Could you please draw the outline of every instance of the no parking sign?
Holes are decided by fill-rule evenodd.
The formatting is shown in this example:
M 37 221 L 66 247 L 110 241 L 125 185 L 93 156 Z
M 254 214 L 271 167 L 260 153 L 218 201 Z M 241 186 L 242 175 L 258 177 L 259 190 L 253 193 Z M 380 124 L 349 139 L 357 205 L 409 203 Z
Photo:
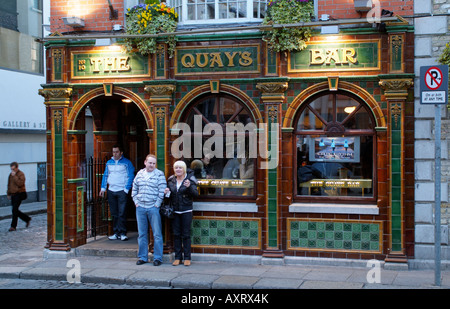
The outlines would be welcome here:
M 448 92 L 448 65 L 436 65 L 434 66 L 422 66 L 420 69 L 420 80 L 421 104 L 447 104 Z

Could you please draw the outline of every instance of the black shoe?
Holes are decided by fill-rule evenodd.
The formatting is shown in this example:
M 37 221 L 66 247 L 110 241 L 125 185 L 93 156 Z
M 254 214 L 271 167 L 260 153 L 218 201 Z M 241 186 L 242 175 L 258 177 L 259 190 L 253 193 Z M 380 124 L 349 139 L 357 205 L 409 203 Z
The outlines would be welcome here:
M 161 261 L 157 260 L 156 259 L 153 263 L 154 266 L 159 266 L 163 263 Z
M 136 263 L 136 265 L 141 265 L 147 263 L 147 262 L 142 260 L 138 260 Z
M 30 226 L 31 218 L 26 222 L 26 228 L 28 228 Z

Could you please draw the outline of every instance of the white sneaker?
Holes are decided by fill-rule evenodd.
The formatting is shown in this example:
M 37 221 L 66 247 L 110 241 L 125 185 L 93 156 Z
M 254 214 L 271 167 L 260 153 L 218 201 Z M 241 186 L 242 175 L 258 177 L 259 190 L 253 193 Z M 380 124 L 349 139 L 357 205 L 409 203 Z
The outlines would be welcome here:
M 113 234 L 113 235 L 108 237 L 109 240 L 118 240 L 119 238 L 119 236 L 115 234 Z
M 128 237 L 125 235 L 121 235 L 120 238 L 123 242 L 124 241 L 128 240 Z

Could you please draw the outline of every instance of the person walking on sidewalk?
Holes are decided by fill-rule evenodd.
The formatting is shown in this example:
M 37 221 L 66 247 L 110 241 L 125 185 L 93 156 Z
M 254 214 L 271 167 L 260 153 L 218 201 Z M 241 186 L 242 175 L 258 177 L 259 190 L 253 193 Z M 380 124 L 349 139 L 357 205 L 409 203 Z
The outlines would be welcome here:
M 172 265 L 176 266 L 179 265 L 184 257 L 184 265 L 188 267 L 191 263 L 191 237 L 190 233 L 193 214 L 193 198 L 198 196 L 197 181 L 192 170 L 188 170 L 184 161 L 176 161 L 173 166 L 174 170 L 174 175 L 170 176 L 168 180 L 168 188 L 166 188 L 164 193 L 166 194 L 170 192 L 170 201 L 173 206 L 174 212 L 174 217 L 172 221 L 174 243 L 175 259 Z
M 105 170 L 103 175 L 101 187 L 100 196 L 103 197 L 106 191 L 111 214 L 113 218 L 113 228 L 114 234 L 108 237 L 111 240 L 119 239 L 123 241 L 128 240 L 126 225 L 126 209 L 128 192 L 131 188 L 134 176 L 134 167 L 130 160 L 129 160 L 123 156 L 123 149 L 118 145 L 114 145 L 112 149 L 113 155 L 111 159 L 107 161 Z
M 11 172 L 8 179 L 7 196 L 11 201 L 12 207 L 12 219 L 11 226 L 9 231 L 15 231 L 18 223 L 18 217 L 26 223 L 26 227 L 29 227 L 31 219 L 29 216 L 21 212 L 19 209 L 21 202 L 27 198 L 25 183 L 26 180 L 25 175 L 18 167 L 19 166 L 17 162 L 13 162 L 10 164 Z
M 133 182 L 132 191 L 132 197 L 136 207 L 136 215 L 138 227 L 138 260 L 136 264 L 141 265 L 148 262 L 148 240 L 149 222 L 152 229 L 154 241 L 154 256 L 153 263 L 156 267 L 162 264 L 163 250 L 163 241 L 161 225 L 160 209 L 164 196 L 164 191 L 167 185 L 164 173 L 160 170 L 156 168 L 156 156 L 149 154 L 144 161 L 145 167 L 138 172 Z

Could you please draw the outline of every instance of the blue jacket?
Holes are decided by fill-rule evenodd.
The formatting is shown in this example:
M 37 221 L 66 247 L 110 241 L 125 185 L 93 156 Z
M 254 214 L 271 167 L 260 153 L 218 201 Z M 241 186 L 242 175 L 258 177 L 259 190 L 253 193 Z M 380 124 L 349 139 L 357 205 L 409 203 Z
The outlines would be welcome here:
M 134 167 L 131 162 L 131 161 L 122 156 L 117 162 L 112 158 L 107 161 L 105 170 L 103 175 L 101 187 L 101 191 L 106 191 L 108 184 L 109 186 L 108 190 L 115 192 L 124 190 L 127 194 L 131 188 L 134 176 Z

